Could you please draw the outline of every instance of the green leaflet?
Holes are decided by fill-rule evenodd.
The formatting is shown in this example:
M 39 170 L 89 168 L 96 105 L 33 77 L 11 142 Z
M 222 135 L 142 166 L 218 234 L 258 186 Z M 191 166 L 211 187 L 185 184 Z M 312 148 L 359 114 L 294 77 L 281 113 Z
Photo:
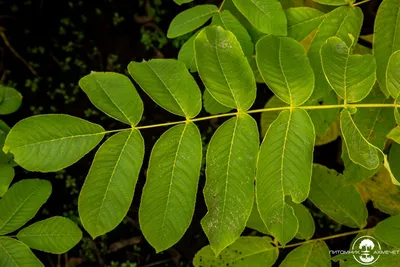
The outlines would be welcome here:
M 353 4 L 356 1 L 354 0 L 312 0 L 315 2 L 325 5 L 337 6 Z
M 306 38 L 310 34 L 319 26 L 325 17 L 324 13 L 316 9 L 308 7 L 298 7 L 294 8 L 290 8 L 285 11 L 287 17 L 288 25 L 288 36 L 300 42 Z
M 391 55 L 388 62 L 386 73 L 386 81 L 387 89 L 392 97 L 396 100 L 400 95 L 400 50 L 398 50 Z
M 29 247 L 31 248 L 50 253 L 59 254 L 65 253 L 75 246 L 82 238 L 82 233 L 78 226 L 71 220 L 63 217 L 55 216 L 35 223 L 25 228 L 18 232 L 17 238 Z
M 247 110 L 251 107 L 255 100 L 256 94 L 256 82 L 251 68 L 248 61 L 245 56 L 239 43 L 234 34 L 218 26 L 207 27 L 200 32 L 195 41 L 195 50 L 196 62 L 199 74 L 205 86 L 209 92 L 214 98 L 223 105 L 243 111 Z
M 13 179 L 15 174 L 14 169 L 11 165 L 6 164 L 2 164 L 1 166 L 0 164 L 0 197 L 2 197 L 8 189 L 8 188 L 11 183 Z
M 262 33 L 280 36 L 287 36 L 287 23 L 285 14 L 279 1 L 275 0 L 264 1 L 262 0 L 232 0 L 238 10 L 243 14 L 254 27 Z
M 14 184 L 4 195 L 0 200 L 0 235 L 4 235 L 12 232 L 18 229 L 35 216 L 40 207 L 46 202 L 50 195 L 52 190 L 51 183 L 45 180 L 33 179 L 25 179 Z
M 234 242 L 240 235 L 244 229 L 252 209 L 254 192 L 254 182 L 257 152 L 259 147 L 259 136 L 256 122 L 252 117 L 244 113 L 238 113 L 237 117 L 231 118 L 220 126 L 214 134 L 209 144 L 206 157 L 206 183 L 203 191 L 208 211 L 201 223 L 202 227 L 208 238 L 215 254 L 219 254 L 222 250 Z
M 386 78 L 387 68 L 390 56 L 396 51 L 400 49 L 400 31 L 396 30 L 400 21 L 400 16 L 398 15 L 400 11 L 399 0 L 384 0 L 380 5 L 377 13 L 374 26 L 373 49 L 373 53 L 375 57 L 377 65 L 377 79 L 381 89 L 387 98 L 390 94 L 386 82 Z
M 216 114 L 229 112 L 232 108 L 224 106 L 212 97 L 212 96 L 206 88 L 203 95 L 203 102 L 204 108 L 208 113 L 212 114 Z
M 320 242 L 315 242 L 302 245 L 298 247 L 289 253 L 279 267 L 302 267 L 306 266 L 319 267 L 329 267 L 331 266 L 329 249 L 325 242 L 319 241 Z
M 261 137 L 263 138 L 265 135 L 271 123 L 279 116 L 280 112 L 279 110 L 275 111 L 270 111 L 261 113 L 261 123 L 260 121 L 261 129 Z M 264 107 L 265 108 L 275 108 L 284 107 L 288 105 L 277 97 L 278 96 L 273 95 L 267 102 Z
M 375 146 L 369 143 L 357 127 L 348 109 L 343 109 L 341 113 L 340 120 L 340 125 L 343 139 L 346 145 L 348 154 L 350 159 L 354 162 L 369 170 L 372 170 L 377 168 L 381 162 L 379 156 L 380 150 Z
M 151 153 L 146 183 L 143 190 L 139 212 L 139 220 L 141 229 L 147 241 L 155 248 L 157 252 L 167 249 L 179 241 L 190 225 L 194 211 L 199 177 L 202 160 L 202 142 L 200 133 L 196 125 L 190 122 L 172 127 L 161 136 L 156 143 Z
M 197 116 L 201 109 L 201 93 L 197 84 L 186 68 L 184 63 L 173 59 L 153 59 L 149 61 L 144 61 L 140 63 L 136 62 L 131 62 L 128 66 L 128 71 L 133 78 L 140 86 L 152 99 L 156 103 L 168 111 L 177 115 L 189 118 Z
M 72 165 L 89 152 L 100 142 L 104 135 L 104 130 L 101 126 L 79 118 L 67 115 L 55 114 L 47 115 L 38 115 L 27 118 L 20 121 L 12 128 L 7 136 L 3 150 L 6 153 L 10 152 L 14 155 L 14 159 L 16 163 L 25 169 L 30 171 L 51 172 L 57 171 Z
M 311 120 L 306 111 L 299 109 L 295 109 L 291 111 L 287 110 L 281 112 L 277 119 L 271 124 L 265 136 L 259 152 L 258 158 L 256 180 L 256 197 L 259 212 L 270 233 L 283 245 L 290 241 L 298 231 L 298 221 L 294 214 L 293 208 L 285 202 L 285 195 L 291 195 L 293 202 L 300 203 L 307 198 L 309 191 L 311 179 L 313 153 L 315 138 L 315 131 Z
M 314 220 L 311 214 L 307 208 L 303 205 L 294 203 L 290 198 L 291 197 L 286 197 L 286 202 L 293 208 L 295 217 L 298 219 L 299 227 L 295 237 L 298 239 L 302 239 L 307 240 L 311 239 L 314 234 L 315 230 L 315 225 Z
M 194 34 L 184 43 L 179 51 L 178 56 L 178 61 L 179 61 L 183 62 L 186 66 L 186 67 L 191 73 L 196 72 L 197 72 L 197 68 L 195 60 L 194 47 L 194 41 L 199 33 L 201 32 L 199 31 Z
M 215 25 L 220 26 L 234 34 L 239 42 L 245 56 L 250 59 L 253 56 L 254 48 L 251 38 L 246 29 L 228 10 L 225 10 L 221 13 L 215 14 L 213 17 L 212 24 Z
M 91 102 L 99 109 L 109 116 L 124 123 L 134 126 L 140 121 L 143 113 L 143 103 L 132 82 L 124 75 L 111 72 L 92 72 L 79 80 L 79 85 L 88 96 Z
M 10 128 L 4 121 L 0 120 L 0 148 L 3 148 L 8 132 L 9 134 Z M 13 162 L 13 158 L 11 154 L 5 154 L 1 149 L 0 152 L 0 164 L 13 165 L 12 160 Z
M 247 221 L 246 227 L 256 230 L 261 233 L 268 235 L 269 235 L 269 232 L 261 218 L 259 212 L 257 208 L 257 204 L 254 198 L 254 202 L 251 213 Z
M 400 144 L 400 126 L 397 126 L 388 133 L 387 138 L 391 139 L 396 142 Z
M 190 32 L 198 28 L 208 21 L 214 14 L 218 12 L 218 7 L 214 5 L 199 5 L 188 9 L 178 14 L 171 22 L 168 29 L 167 36 L 169 38 L 175 38 Z
M 315 86 L 316 89 L 312 98 L 316 99 L 326 95 L 330 88 L 323 73 L 321 64 L 320 49 L 322 45 L 329 37 L 336 36 L 345 42 L 348 47 L 357 42 L 363 19 L 363 13 L 359 7 L 349 7 L 343 6 L 337 8 L 325 15 L 320 25 L 316 28 L 307 53 L 312 67 L 314 71 L 316 81 Z M 350 36 L 354 36 L 353 40 Z
M 269 237 L 240 237 L 231 245 L 221 252 L 221 253 L 217 258 L 210 246 L 206 246 L 197 252 L 193 260 L 193 265 L 196 267 L 231 266 L 243 267 L 252 266 L 261 266 L 266 267 L 271 266 L 274 264 L 278 257 L 279 250 L 269 243 L 272 241 Z
M 114 229 L 123 219 L 126 215 L 131 204 L 136 184 L 144 156 L 144 141 L 139 131 L 135 129 L 131 129 L 133 130 L 120 132 L 107 139 L 100 147 L 95 156 L 93 162 L 79 196 L 78 205 L 79 215 L 83 226 L 89 233 L 93 239 Z
M 174 0 L 175 3 L 179 5 L 181 5 L 187 3 L 193 2 L 193 0 Z
M 400 215 L 396 215 L 398 216 L 393 216 L 386 219 L 382 221 L 377 224 L 375 232 L 375 236 L 388 245 L 393 246 L 397 248 L 400 248 L 400 227 L 399 229 L 400 221 Z
M 351 49 L 340 39 L 336 37 L 330 37 L 321 47 L 321 61 L 324 74 L 331 88 L 343 99 L 347 102 L 350 103 L 358 102 L 365 98 L 370 92 L 375 83 L 376 75 L 376 65 L 374 57 L 371 55 L 350 55 Z
M 23 267 L 27 266 L 32 267 L 44 267 L 44 265 L 42 264 L 25 244 L 17 240 L 7 237 L 0 237 L 0 266 L 9 267 Z
M 400 145 L 396 143 L 393 143 L 390 150 L 389 155 L 389 160 L 388 158 L 390 168 L 391 170 L 391 174 L 394 176 L 395 180 L 399 181 L 400 179 L 400 165 L 397 163 L 400 162 Z
M 275 95 L 288 104 L 292 106 L 298 106 L 304 103 L 311 95 L 314 89 L 315 80 L 313 71 L 303 48 L 298 42 L 291 38 L 287 37 L 277 37 L 270 35 L 264 37 L 257 42 L 256 49 L 256 60 L 259 71 L 265 82 Z
M 368 214 L 365 204 L 360 194 L 357 190 L 354 185 L 345 185 L 343 176 L 339 174 L 335 171 L 327 168 L 321 165 L 315 164 L 313 170 L 313 176 L 309 198 L 313 204 L 319 208 L 324 213 L 336 221 L 349 227 L 356 228 L 362 228 L 366 225 L 366 221 Z
M 384 168 L 388 171 L 390 177 L 393 184 L 397 186 L 400 186 L 400 184 L 399 182 L 394 175 L 394 172 L 393 174 L 392 169 L 390 163 L 386 154 L 383 155 L 384 159 L 384 165 L 383 163 Z M 395 164 L 395 165 L 399 165 L 398 164 L 397 162 L 393 164 Z M 397 176 L 398 180 L 400 177 L 400 176 Z
M 12 113 L 16 111 L 20 107 L 22 100 L 22 96 L 18 91 L 13 88 L 5 86 L 0 84 L 0 115 L 4 115 Z

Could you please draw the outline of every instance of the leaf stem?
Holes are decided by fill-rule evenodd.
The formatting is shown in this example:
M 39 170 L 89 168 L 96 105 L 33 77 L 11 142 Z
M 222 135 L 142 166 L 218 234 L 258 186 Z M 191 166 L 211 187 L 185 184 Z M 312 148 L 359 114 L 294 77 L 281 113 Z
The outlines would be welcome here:
M 351 4 L 352 8 L 353 7 L 366 3 L 372 1 L 370 0 L 365 0 L 355 3 Z
M 321 241 L 333 239 L 347 236 L 357 234 L 368 231 L 373 229 L 375 228 L 369 228 L 365 229 L 357 230 L 354 231 L 338 234 L 325 237 L 308 240 L 301 242 L 296 243 L 287 245 L 285 246 L 277 246 L 278 249 L 282 248 L 282 249 L 294 247 L 302 245 L 319 241 Z
M 225 3 L 225 0 L 223 0 L 221 4 L 220 5 L 219 10 L 218 8 L 218 12 L 221 12 L 223 7 Z

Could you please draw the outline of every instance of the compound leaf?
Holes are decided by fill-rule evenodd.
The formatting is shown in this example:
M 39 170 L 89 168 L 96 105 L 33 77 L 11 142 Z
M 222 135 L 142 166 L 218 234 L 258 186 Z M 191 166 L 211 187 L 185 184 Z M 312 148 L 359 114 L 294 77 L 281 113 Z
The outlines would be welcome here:
M 167 36 L 169 38 L 175 38 L 190 32 L 198 28 L 207 22 L 212 16 L 218 12 L 218 7 L 214 5 L 205 4 L 207 5 L 199 5 L 188 9 L 178 14 L 171 22 L 168 29 Z
M 374 57 L 371 55 L 350 55 L 352 49 L 346 45 L 347 44 L 337 37 L 330 37 L 321 47 L 321 61 L 324 74 L 331 87 L 341 98 L 350 103 L 358 102 L 365 98 L 368 95 L 375 83 L 376 75 L 376 65 Z
M 94 238 L 104 234 L 114 229 L 124 218 L 131 204 L 136 184 L 144 156 L 144 141 L 139 131 L 135 129 L 131 129 L 133 130 L 120 132 L 107 139 L 100 147 L 95 156 L 93 162 L 79 196 L 78 205 L 79 215 L 83 226 L 89 233 Z
M 193 265 L 197 267 L 230 266 L 232 265 L 240 267 L 253 266 L 263 266 L 267 267 L 273 265 L 277 259 L 279 250 L 272 245 L 269 237 L 253 237 L 247 236 L 245 237 L 241 237 L 221 252 L 221 253 L 217 258 L 210 246 L 206 246 L 197 252 L 193 260 Z
M 369 143 L 362 134 L 355 123 L 348 109 L 344 109 L 341 113 L 340 120 L 340 125 L 343 139 L 346 145 L 349 158 L 355 163 L 360 165 L 368 170 L 372 170 L 377 168 L 381 162 L 379 155 L 379 149 L 375 146 Z
M 4 195 L 0 200 L 0 235 L 4 235 L 12 232 L 23 226 L 26 223 L 35 216 L 40 207 L 46 202 L 50 195 L 52 190 L 51 183 L 45 180 L 33 179 L 25 179 L 14 184 Z
M 400 215 L 396 215 L 398 216 L 393 216 L 386 219 L 382 221 L 377 224 L 375 232 L 375 236 L 388 245 L 398 248 L 400 248 L 400 227 L 399 229 L 400 221 Z
M 27 266 L 32 267 L 45 267 L 40 261 L 31 251 L 28 246 L 21 242 L 12 238 L 0 236 L 0 266 L 15 267 L 23 267 Z
M 196 125 L 192 123 L 185 123 L 187 124 L 174 126 L 163 134 L 156 143 L 151 153 L 146 183 L 143 190 L 139 212 L 139 220 L 141 229 L 147 241 L 155 248 L 157 252 L 167 249 L 176 243 L 183 235 L 188 228 L 192 219 L 195 205 L 197 189 L 202 159 L 202 142 L 200 133 Z
M 288 37 L 277 37 L 270 35 L 264 37 L 257 42 L 256 47 L 256 57 L 257 65 L 261 75 L 268 86 L 274 93 L 278 97 L 283 101 L 293 106 L 298 106 L 304 103 L 311 95 L 314 89 L 315 80 L 313 71 L 303 48 L 296 40 Z
M 124 123 L 134 126 L 140 121 L 143 113 L 143 103 L 133 84 L 127 76 L 118 73 L 108 72 L 92 72 L 79 80 L 79 85 L 89 98 L 92 103 L 99 109 L 109 116 Z
M 245 111 L 249 109 L 255 101 L 256 93 L 256 82 L 251 68 L 238 41 L 233 33 L 224 29 L 219 26 L 211 26 L 202 30 L 195 40 L 195 53 L 197 66 L 199 74 L 204 84 L 209 92 L 217 101 L 226 106 L 240 110 Z
M 20 121 L 12 128 L 7 136 L 3 150 L 6 153 L 11 152 L 14 156 L 14 161 L 23 168 L 30 171 L 51 172 L 57 171 L 65 168 L 73 164 L 93 149 L 100 142 L 104 135 L 104 130 L 101 126 L 79 118 L 67 115 L 57 114 L 38 115 L 27 118 Z
M 25 228 L 18 232 L 17 238 L 30 248 L 50 253 L 58 254 L 62 254 L 73 248 L 82 238 L 82 233 L 78 226 L 71 220 L 63 217 L 55 216 L 35 223 Z
M 392 97 L 396 100 L 400 95 L 400 50 L 398 50 L 391 55 L 389 59 L 386 74 L 386 81 L 387 89 Z
M 271 124 L 265 136 L 259 152 L 258 159 L 256 179 L 256 197 L 259 212 L 270 233 L 283 245 L 290 241 L 298 231 L 298 221 L 291 206 L 285 202 L 285 195 L 291 195 L 293 202 L 300 203 L 306 199 L 308 195 L 310 187 L 312 168 L 313 153 L 315 138 L 315 131 L 311 120 L 306 111 L 299 109 L 295 109 L 291 111 L 287 110 L 281 112 L 277 119 Z
M 149 61 L 144 61 L 140 63 L 136 62 L 131 62 L 128 66 L 128 71 L 133 78 L 140 86 L 152 99 L 156 103 L 168 111 L 177 115 L 189 118 L 197 116 L 201 109 L 201 93 L 199 88 L 193 77 L 186 68 L 184 63 L 173 59 L 153 59 Z
M 276 0 L 262 1 L 264 0 L 233 0 L 233 2 L 236 7 L 248 20 L 256 29 L 263 33 L 268 34 L 280 36 L 287 36 L 287 22 L 284 10 L 283 10 L 280 2 Z
M 218 254 L 225 248 L 234 242 L 240 235 L 245 227 L 253 206 L 255 169 L 256 165 L 256 158 L 259 145 L 259 136 L 256 122 L 252 117 L 244 113 L 238 113 L 237 117 L 231 118 L 220 126 L 214 134 L 209 144 L 206 159 L 206 183 L 203 191 L 208 211 L 201 223 L 203 229 L 206 234 L 215 253 Z
M 298 247 L 289 253 L 283 261 L 279 267 L 301 267 L 308 266 L 329 267 L 331 266 L 329 249 L 325 242 L 321 241 L 305 244 Z
M 313 176 L 309 198 L 313 204 L 319 208 L 324 213 L 336 221 L 349 227 L 356 228 L 362 228 L 366 225 L 366 221 L 368 214 L 365 204 L 360 194 L 357 190 L 354 185 L 345 185 L 344 177 L 336 172 L 321 165 L 315 164 L 313 170 Z
M 389 59 L 394 52 L 400 49 L 400 31 L 396 29 L 400 23 L 400 16 L 398 15 L 400 11 L 400 6 L 398 0 L 384 0 L 380 5 L 377 12 L 374 26 L 373 47 L 373 53 L 375 57 L 377 66 L 377 79 L 381 89 L 387 98 L 389 95 L 388 87 L 386 83 L 386 76 Z
M 16 111 L 17 111 L 21 104 L 22 100 L 22 96 L 18 91 L 13 88 L 5 86 L 0 84 L 0 115 L 4 115 L 12 113 Z

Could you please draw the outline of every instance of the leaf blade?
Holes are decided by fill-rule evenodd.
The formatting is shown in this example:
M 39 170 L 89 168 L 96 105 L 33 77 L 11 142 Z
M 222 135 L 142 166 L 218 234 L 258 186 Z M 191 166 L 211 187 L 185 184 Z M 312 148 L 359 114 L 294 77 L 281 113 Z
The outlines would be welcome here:
M 15 267 L 25 266 L 34 267 L 45 267 L 36 257 L 30 250 L 26 245 L 19 241 L 8 237 L 0 237 L 0 266 Z

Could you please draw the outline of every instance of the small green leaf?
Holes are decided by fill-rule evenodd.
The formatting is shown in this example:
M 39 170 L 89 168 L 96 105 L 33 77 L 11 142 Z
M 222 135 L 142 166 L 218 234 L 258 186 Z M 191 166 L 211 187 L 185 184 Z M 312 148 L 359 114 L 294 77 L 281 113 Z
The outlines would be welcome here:
M 228 247 L 217 257 L 216 256 L 210 246 L 206 246 L 197 252 L 193 260 L 193 265 L 197 267 L 232 266 L 261 266 L 266 267 L 271 266 L 274 264 L 278 257 L 279 250 L 272 245 L 269 237 L 252 237 L 241 237 Z
M 40 261 L 31 251 L 25 244 L 19 241 L 12 238 L 0 236 L 0 266 L 9 267 L 45 267 Z
M 181 239 L 191 222 L 195 206 L 196 196 L 202 158 L 202 142 L 200 133 L 196 125 L 192 123 L 188 123 L 172 127 L 159 138 L 153 148 L 151 153 L 145 186 L 144 185 L 139 212 L 139 221 L 142 232 L 148 242 L 155 248 L 157 252 L 168 249 Z
M 231 108 L 223 105 L 213 98 L 211 94 L 209 93 L 207 89 L 204 91 L 203 98 L 203 102 L 204 108 L 208 113 L 213 114 L 226 113 L 233 109 Z
M 238 41 L 233 33 L 218 26 L 211 26 L 202 30 L 195 40 L 195 52 L 198 71 L 203 82 L 210 94 L 219 102 L 227 107 L 236 108 L 241 111 L 245 111 L 249 109 L 255 101 L 256 93 L 256 82 L 251 68 Z
M 298 106 L 304 103 L 311 95 L 314 89 L 314 84 L 315 80 L 313 71 L 303 48 L 298 42 L 291 38 L 287 37 L 277 37 L 270 35 L 264 37 L 257 42 L 256 49 L 256 57 L 257 65 L 261 75 L 268 86 L 274 93 L 278 97 L 283 101 L 293 106 Z
M 174 0 L 175 3 L 179 5 L 181 5 L 187 3 L 193 2 L 193 0 Z
M 12 232 L 18 229 L 24 225 L 35 216 L 40 207 L 46 202 L 50 195 L 52 190 L 50 182 L 44 180 L 34 179 L 25 179 L 14 184 L 4 195 L 0 200 L 0 235 L 4 235 Z
M 253 56 L 254 48 L 251 38 L 246 29 L 228 10 L 224 10 L 222 13 L 218 13 L 214 15 L 212 23 L 214 25 L 220 26 L 234 34 L 239 42 L 244 53 L 247 58 L 251 58 Z
M 324 5 L 339 6 L 352 4 L 356 1 L 354 0 L 313 0 L 313 1 Z
M 298 7 L 296 8 L 290 8 L 285 10 L 288 22 L 288 36 L 300 42 L 306 38 L 310 34 L 319 26 L 325 17 L 324 13 L 316 9 L 308 7 Z
M 190 32 L 198 28 L 208 21 L 214 14 L 218 12 L 218 7 L 214 5 L 199 5 L 188 9 L 178 14 L 171 22 L 168 29 L 167 36 L 169 38 L 175 38 Z
M 286 197 L 286 202 L 293 208 L 295 216 L 298 219 L 299 227 L 295 237 L 298 239 L 302 239 L 307 240 L 311 239 L 314 234 L 315 230 L 315 225 L 314 220 L 310 212 L 304 205 L 295 203 L 288 197 L 287 199 Z
M 104 135 L 104 130 L 101 126 L 79 118 L 67 115 L 57 114 L 38 115 L 27 118 L 20 121 L 12 128 L 7 136 L 3 150 L 6 153 L 10 152 L 14 155 L 14 159 L 16 163 L 25 169 L 30 171 L 51 172 L 58 171 L 72 165 L 89 152 L 101 141 Z
M 18 91 L 13 88 L 5 86 L 4 86 L 0 84 L 0 115 L 4 115 L 12 113 L 18 110 L 21 104 L 22 100 L 22 96 Z
M 261 113 L 261 124 L 260 122 L 261 128 L 261 137 L 263 138 L 265 135 L 268 129 L 274 120 L 279 116 L 280 112 L 279 110 L 275 111 L 270 111 Z M 264 108 L 276 108 L 288 106 L 288 105 L 277 97 L 278 96 L 273 95 L 267 102 Z
M 321 47 L 321 58 L 322 68 L 325 76 L 332 89 L 343 99 L 349 103 L 358 102 L 365 98 L 368 95 L 375 83 L 376 75 L 376 65 L 374 57 L 371 55 L 350 55 L 351 49 L 340 39 L 336 37 L 330 37 Z
M 397 99 L 400 95 L 400 50 L 398 50 L 391 55 L 389 59 L 387 68 L 386 73 L 386 82 L 387 88 L 391 96 L 395 99 Z
M 396 29 L 400 23 L 400 16 L 398 15 L 400 11 L 398 0 L 384 0 L 379 6 L 374 25 L 373 50 L 377 65 L 377 79 L 381 89 L 387 98 L 389 94 L 388 86 L 386 82 L 386 76 L 389 59 L 394 52 L 400 49 L 400 32 Z
M 172 59 L 153 59 L 149 61 L 144 61 L 140 63 L 136 62 L 131 62 L 128 66 L 128 71 L 133 78 L 148 95 L 160 106 L 170 112 L 183 117 L 192 118 L 198 115 L 201 109 L 201 93 L 197 84 L 182 62 Z
M 387 134 L 387 138 L 391 139 L 396 142 L 400 144 L 400 126 L 398 126 L 396 127 L 390 131 L 388 135 Z
M 144 151 L 144 141 L 139 131 L 135 129 L 131 129 L 133 130 L 120 132 L 107 139 L 100 147 L 95 156 L 93 162 L 79 196 L 78 205 L 79 215 L 83 226 L 89 233 L 94 238 L 104 234 L 114 229 L 125 217 L 131 204 L 141 166 L 143 161 Z
M 11 165 L 5 164 L 1 164 L 0 167 L 0 197 L 2 197 L 6 192 L 13 179 L 15 174 L 14 169 Z
M 200 32 L 200 31 L 194 34 L 184 43 L 179 51 L 178 56 L 178 61 L 179 61 L 183 62 L 186 66 L 186 67 L 191 73 L 196 72 L 197 72 L 197 68 L 195 58 L 194 46 L 194 42 L 197 36 Z
M 71 220 L 63 217 L 55 216 L 35 223 L 25 228 L 18 232 L 17 238 L 29 247 L 33 249 L 56 254 L 62 254 L 73 248 L 82 238 L 82 233 L 78 226 Z
M 330 267 L 331 265 L 330 258 L 331 260 L 329 249 L 325 242 L 321 241 L 305 244 L 298 247 L 289 253 L 283 261 L 279 267 L 302 267 L 307 266 Z
M 385 243 L 391 246 L 393 246 L 397 248 L 400 248 L 400 227 L 399 229 L 400 221 L 400 215 L 396 215 L 398 216 L 393 216 L 386 219 L 382 221 L 377 224 L 375 232 L 375 236 Z
M 348 154 L 350 159 L 355 163 L 360 165 L 368 170 L 372 170 L 377 168 L 381 162 L 379 156 L 379 149 L 375 146 L 369 143 L 362 134 L 355 123 L 350 113 L 346 108 L 341 113 L 340 121 L 340 125 L 343 139 L 346 145 Z
M 93 72 L 80 79 L 79 85 L 89 98 L 92 103 L 99 109 L 109 116 L 124 123 L 134 126 L 140 121 L 143 113 L 143 103 L 132 82 L 124 75 L 111 72 Z
M 256 197 L 259 212 L 270 233 L 283 245 L 290 241 L 298 231 L 298 221 L 294 214 L 293 208 L 285 202 L 285 195 L 291 195 L 293 202 L 300 203 L 306 199 L 308 195 L 310 187 L 312 168 L 313 153 L 315 138 L 315 131 L 311 120 L 306 111 L 299 109 L 282 111 L 278 117 L 270 126 L 265 136 L 259 152 L 256 179 Z
M 321 165 L 315 164 L 313 170 L 313 176 L 309 198 L 313 204 L 319 208 L 324 213 L 336 221 L 349 227 L 356 228 L 362 228 L 366 225 L 366 221 L 368 214 L 365 204 L 360 194 L 357 190 L 354 185 L 345 185 L 344 177 L 336 172 Z
M 283 10 L 280 2 L 276 0 L 262 1 L 264 0 L 232 0 L 238 10 L 243 14 L 254 27 L 262 33 L 280 36 L 287 36 L 287 22 L 285 14 Z
M 236 117 L 230 119 L 221 125 L 214 134 L 209 144 L 206 157 L 206 183 L 203 191 L 208 211 L 201 223 L 203 229 L 206 234 L 215 253 L 218 254 L 225 248 L 234 242 L 240 235 L 244 229 L 247 221 L 250 215 L 253 204 L 256 158 L 259 145 L 259 139 L 256 121 L 250 116 L 244 113 L 239 113 Z

